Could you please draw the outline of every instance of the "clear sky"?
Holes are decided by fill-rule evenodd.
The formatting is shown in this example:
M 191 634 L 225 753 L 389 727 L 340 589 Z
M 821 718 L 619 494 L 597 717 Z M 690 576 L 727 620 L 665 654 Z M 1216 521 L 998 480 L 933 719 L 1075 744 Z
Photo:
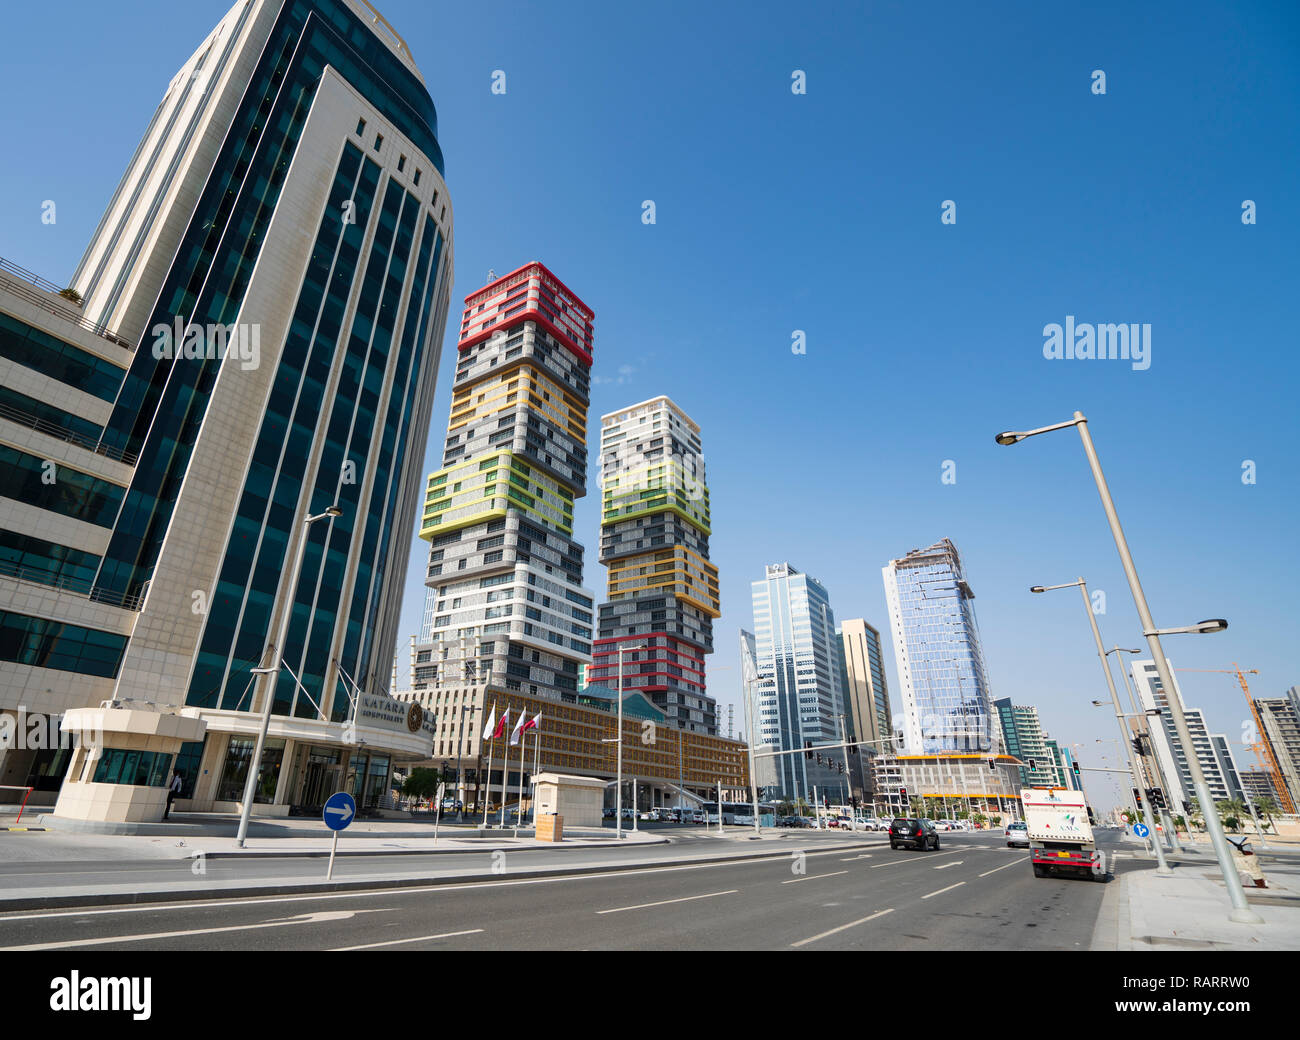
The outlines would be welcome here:
M 724 604 L 707 682 L 713 695 L 740 708 L 737 629 L 751 625 L 750 584 L 769 562 L 787 561 L 826 584 L 837 616 L 888 625 L 880 568 L 891 558 L 949 536 L 968 565 L 994 696 L 1037 705 L 1052 737 L 1081 745 L 1084 766 L 1114 765 L 1116 722 L 1088 701 L 1106 696 L 1080 603 L 1071 591 L 1031 597 L 1027 586 L 1084 578 L 1108 595 L 1100 622 L 1107 644 L 1141 645 L 1139 626 L 1077 437 L 1071 430 L 1002 449 L 992 435 L 1087 414 L 1158 625 L 1228 617 L 1227 634 L 1167 640 L 1176 667 L 1260 669 L 1252 688 L 1271 697 L 1300 682 L 1297 660 L 1297 340 L 1300 11 L 1294 4 L 1049 4 L 495 3 L 388 0 L 378 6 L 409 43 L 436 102 L 455 217 L 456 281 L 426 467 L 440 466 L 460 302 L 487 277 L 540 258 L 597 312 L 590 455 L 597 457 L 600 414 L 666 392 L 701 424 Z M 167 82 L 229 6 L 224 0 L 68 0 L 55 23 L 41 5 L 10 5 L 0 87 L 6 158 L 0 165 L 0 255 L 60 283 L 69 278 Z M 1046 360 L 1044 326 L 1076 322 L 1150 324 L 1150 368 L 1119 360 Z M 1181 674 L 1184 697 L 1236 742 L 1247 710 L 1231 675 Z M 588 548 L 586 585 L 601 594 L 594 465 L 590 496 L 579 504 L 577 534 Z M 418 631 L 426 544 L 413 538 L 402 628 Z M 1107 774 L 1091 774 L 1089 788 L 1101 809 L 1111 804 Z M 57 202 L 57 224 L 40 223 L 43 200 Z M 794 330 L 806 333 L 807 354 L 791 353 Z M 806 95 L 791 92 L 793 71 L 806 73 Z M 944 200 L 955 202 L 956 224 L 940 222 Z M 1254 200 L 1257 223 L 1242 224 L 1243 201 Z M 494 70 L 505 72 L 506 94 L 491 93 Z M 643 201 L 655 201 L 656 224 L 642 223 Z M 1094 69 L 1105 73 L 1105 95 L 1093 93 Z

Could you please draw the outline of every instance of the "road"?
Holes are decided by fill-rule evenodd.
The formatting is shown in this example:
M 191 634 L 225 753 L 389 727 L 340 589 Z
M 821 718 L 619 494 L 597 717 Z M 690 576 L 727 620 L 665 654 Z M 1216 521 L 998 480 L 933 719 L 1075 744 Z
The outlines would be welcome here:
M 509 856 L 500 880 L 415 888 L 5 914 L 0 917 L 1 949 L 193 950 L 524 949 L 789 949 L 1088 949 L 1106 886 L 1091 881 L 1034 879 L 1024 849 L 1008 850 L 998 835 L 943 833 L 941 851 L 891 850 L 883 835 L 853 835 L 850 848 L 835 833 L 805 832 L 787 839 L 790 856 L 696 866 L 668 865 L 558 878 L 511 878 Z M 717 842 L 679 828 L 673 846 L 660 846 L 663 863 L 717 847 Z M 209 866 L 220 871 L 302 871 L 303 861 L 250 862 L 222 860 Z M 1107 835 L 1101 844 L 1120 853 L 1115 873 L 1150 866 Z M 343 878 L 374 873 L 369 856 L 340 863 Z M 462 855 L 481 873 L 491 869 L 489 855 Z M 116 863 L 132 872 L 178 868 Z M 555 864 L 555 851 L 537 853 Z M 607 850 L 601 859 L 624 853 Z

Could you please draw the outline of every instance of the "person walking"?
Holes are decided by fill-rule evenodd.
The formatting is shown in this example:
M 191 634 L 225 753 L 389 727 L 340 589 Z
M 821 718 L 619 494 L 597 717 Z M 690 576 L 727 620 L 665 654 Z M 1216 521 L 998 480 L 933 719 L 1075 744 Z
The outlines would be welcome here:
M 164 820 L 168 819 L 173 802 L 179 795 L 183 786 L 183 774 L 178 771 L 173 774 L 169 787 L 164 815 Z

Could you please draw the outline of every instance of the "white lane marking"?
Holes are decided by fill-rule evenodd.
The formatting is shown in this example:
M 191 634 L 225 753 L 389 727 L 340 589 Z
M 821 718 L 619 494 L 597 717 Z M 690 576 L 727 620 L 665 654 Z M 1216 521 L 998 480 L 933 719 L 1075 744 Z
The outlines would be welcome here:
M 1000 870 L 1007 869 L 1014 866 L 1021 865 L 1022 861 L 1017 860 L 977 875 L 982 878 L 983 877 Z
M 952 861 L 947 864 L 937 866 L 932 869 L 940 870 L 945 869 L 951 867 L 961 865 L 964 861 Z
M 276 921 L 242 925 L 153 933 L 59 941 L 0 948 L 6 951 L 19 952 L 75 948 L 201 935 L 347 920 L 359 913 L 392 912 L 388 907 L 353 911 L 323 911 Z
M 384 941 L 333 949 L 327 952 L 349 952 L 423 941 L 481 933 L 485 929 L 478 928 L 467 930 Z
M 631 910 L 643 909 L 684 902 L 697 900 L 730 894 L 736 894 L 739 890 L 727 890 L 718 892 L 678 898 L 643 904 L 597 911 L 597 915 L 611 914 Z
M 961 886 L 965 884 L 965 882 L 959 882 L 948 887 L 929 894 L 922 897 L 924 899 L 928 899 Z
M 894 866 L 911 862 L 913 861 L 909 859 L 901 859 L 894 862 L 876 865 L 871 866 L 869 869 L 880 869 L 885 867 Z M 948 852 L 940 852 L 929 856 L 928 858 L 936 858 L 940 856 L 957 854 L 958 850 L 952 850 Z
M 862 854 L 860 855 L 851 857 L 843 858 L 839 861 L 844 862 L 850 862 L 868 858 L 872 858 L 871 854 Z
M 879 911 L 871 915 L 837 927 L 791 944 L 795 948 L 801 947 L 845 930 L 865 923 L 895 911 L 891 908 Z
M 387 887 L 346 892 L 276 897 L 255 896 L 242 899 L 208 900 L 191 903 L 164 903 L 102 909 L 70 910 L 36 914 L 18 914 L 0 918 L 0 923 L 71 917 L 84 917 L 117 914 L 140 913 L 155 914 L 179 910 L 265 905 L 311 901 L 370 898 L 389 898 L 397 894 L 422 894 L 578 881 L 656 873 L 704 869 L 720 866 L 766 863 L 783 857 L 743 857 L 700 863 L 599 872 L 556 877 L 532 878 L 494 882 L 487 881 L 414 887 Z M 843 848 L 824 850 L 801 850 L 809 857 L 835 854 Z M 380 876 L 372 879 L 362 878 L 348 879 L 363 882 L 369 880 L 380 885 L 393 878 Z M 283 883 L 283 879 L 272 878 L 261 883 Z
M 847 874 L 847 870 L 840 871 L 818 875 L 814 875 L 783 881 L 780 884 L 787 884 L 810 880 L 837 876 Z

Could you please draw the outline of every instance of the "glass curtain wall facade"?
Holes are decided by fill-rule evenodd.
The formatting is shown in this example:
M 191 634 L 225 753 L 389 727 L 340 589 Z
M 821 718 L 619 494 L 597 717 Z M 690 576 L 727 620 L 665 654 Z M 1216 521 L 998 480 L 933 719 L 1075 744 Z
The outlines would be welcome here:
M 452 223 L 434 105 L 407 45 L 370 5 L 359 0 L 249 0 L 235 4 L 171 81 L 71 281 L 84 298 L 80 324 L 129 347 L 124 371 L 70 342 L 37 362 L 106 403 L 67 429 L 117 469 L 69 478 L 62 511 L 106 532 L 67 551 L 18 531 L 0 538 L 27 571 L 57 573 L 73 594 L 132 613 L 107 640 L 80 628 L 34 634 L 59 649 L 43 667 L 114 679 L 113 696 L 162 708 L 195 707 L 220 738 L 187 748 L 181 756 L 209 779 L 208 800 L 238 784 L 219 781 L 240 766 L 239 734 L 256 712 L 253 669 L 270 662 L 270 642 L 287 614 L 288 638 L 274 651 L 284 665 L 271 692 L 274 719 L 303 720 L 322 742 L 343 742 L 360 696 L 388 688 L 407 549 L 419 504 L 422 460 L 452 282 Z M 260 769 L 270 777 L 299 750 L 276 721 Z M 303 519 L 335 504 L 341 516 L 309 527 L 298 581 L 289 573 L 304 531 Z
M 973 605 L 974 593 L 966 580 L 958 552 L 950 540 L 945 539 L 927 548 L 910 551 L 904 558 L 893 560 L 882 570 L 905 714 L 904 724 L 908 754 L 987 751 L 994 747 L 994 726 L 988 683 Z
M 754 743 L 776 750 L 795 750 L 811 744 L 840 743 L 840 715 L 845 713 L 839 643 L 828 593 L 820 582 L 784 563 L 767 566 L 764 580 L 752 583 L 755 663 L 758 675 L 752 686 L 756 711 Z M 839 791 L 847 781 L 843 771 L 843 751 L 837 750 L 823 753 L 784 755 L 774 758 L 777 790 L 772 796 L 812 798 L 814 789 Z
M 429 476 L 419 534 L 429 542 L 425 627 L 413 651 L 413 689 L 424 689 L 453 679 L 456 683 L 495 682 L 510 690 L 556 698 L 577 692 L 580 667 L 591 661 L 594 597 L 582 584 L 583 547 L 573 539 L 573 502 L 585 494 L 587 412 L 594 337 L 594 313 L 543 265 L 534 261 L 466 296 L 442 469 Z
M 698 425 L 668 398 L 662 396 L 603 416 L 601 448 L 602 516 L 600 559 L 608 569 L 608 600 L 599 610 L 599 638 L 596 642 L 588 681 L 615 688 L 619 685 L 618 646 L 648 648 L 624 652 L 623 689 L 640 691 L 663 711 L 671 724 L 696 732 L 718 735 L 717 702 L 706 693 L 704 656 L 713 652 L 713 622 L 720 614 L 718 570 L 709 560 L 710 510 Z

